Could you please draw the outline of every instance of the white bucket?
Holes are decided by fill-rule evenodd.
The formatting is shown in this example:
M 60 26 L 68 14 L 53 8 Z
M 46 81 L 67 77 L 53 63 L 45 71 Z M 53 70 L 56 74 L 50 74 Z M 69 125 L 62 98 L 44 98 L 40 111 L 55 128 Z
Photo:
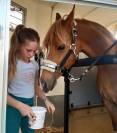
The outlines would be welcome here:
M 40 129 L 44 127 L 45 115 L 47 111 L 45 107 L 36 106 L 32 106 L 34 107 L 31 107 L 36 116 L 36 119 L 33 123 L 30 119 L 29 122 L 29 124 L 31 129 Z

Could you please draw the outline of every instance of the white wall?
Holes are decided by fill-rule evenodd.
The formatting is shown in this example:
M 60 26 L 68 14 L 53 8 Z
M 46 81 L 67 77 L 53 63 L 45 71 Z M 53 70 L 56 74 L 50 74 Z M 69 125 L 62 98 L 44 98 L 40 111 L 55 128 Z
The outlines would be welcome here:
M 15 2 L 19 4 L 27 9 L 26 22 L 26 26 L 29 27 L 33 28 L 38 31 L 39 35 L 40 35 L 41 41 L 42 43 L 43 36 L 44 38 L 46 32 L 50 25 L 50 20 L 51 8 L 48 6 L 40 5 L 38 1 L 34 0 L 12 0 Z

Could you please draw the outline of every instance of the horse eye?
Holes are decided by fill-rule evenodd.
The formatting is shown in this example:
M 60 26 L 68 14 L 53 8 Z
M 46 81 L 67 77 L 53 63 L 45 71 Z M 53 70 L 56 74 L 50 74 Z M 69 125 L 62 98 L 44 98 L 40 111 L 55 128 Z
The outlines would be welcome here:
M 66 49 L 65 48 L 65 46 L 63 45 L 59 46 L 57 48 L 58 51 Z

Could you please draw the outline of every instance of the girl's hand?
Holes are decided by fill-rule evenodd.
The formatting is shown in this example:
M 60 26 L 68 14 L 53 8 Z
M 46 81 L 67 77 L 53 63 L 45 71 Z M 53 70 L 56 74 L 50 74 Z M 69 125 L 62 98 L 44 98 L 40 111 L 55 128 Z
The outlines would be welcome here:
M 47 108 L 48 112 L 53 114 L 55 111 L 55 107 L 46 97 L 45 104 Z
M 31 107 L 25 104 L 20 102 L 18 108 L 18 109 L 20 112 L 22 116 L 28 116 L 31 121 L 35 121 L 36 117 L 34 112 L 32 111 Z

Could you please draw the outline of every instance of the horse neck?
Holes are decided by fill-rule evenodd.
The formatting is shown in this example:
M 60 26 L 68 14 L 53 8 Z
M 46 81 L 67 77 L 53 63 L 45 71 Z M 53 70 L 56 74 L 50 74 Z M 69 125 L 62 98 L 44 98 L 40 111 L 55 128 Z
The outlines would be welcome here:
M 102 55 L 103 52 L 110 46 L 111 46 L 114 40 L 112 36 L 107 30 L 102 27 L 98 25 L 97 29 L 96 30 L 96 26 L 95 24 L 94 26 L 92 22 L 90 25 L 79 23 L 78 22 L 78 27 L 77 25 L 79 35 L 78 36 L 77 42 L 77 46 L 80 46 L 80 51 L 84 53 L 90 57 L 95 57 L 101 55 Z M 113 54 L 115 53 L 115 49 L 111 49 L 107 54 Z

